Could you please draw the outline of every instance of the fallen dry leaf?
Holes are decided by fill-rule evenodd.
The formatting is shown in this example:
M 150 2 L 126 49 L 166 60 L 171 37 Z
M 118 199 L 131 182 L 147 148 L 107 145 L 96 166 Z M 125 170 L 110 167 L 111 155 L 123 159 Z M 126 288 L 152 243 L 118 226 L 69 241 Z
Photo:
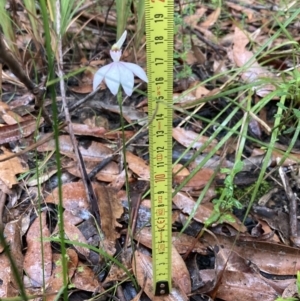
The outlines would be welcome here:
M 138 121 L 139 125 L 143 125 L 147 124 L 148 120 L 147 115 L 142 111 L 140 111 L 133 107 L 123 105 L 122 108 L 122 115 L 125 120 L 129 123 L 131 123 L 134 121 Z M 120 107 L 117 105 L 115 105 L 105 104 L 103 101 L 100 106 L 111 112 L 117 113 L 120 114 Z
M 215 278 L 219 279 L 220 283 L 218 283 L 217 296 L 224 298 L 229 301 L 240 300 L 257 300 L 262 297 L 265 300 L 274 300 L 279 294 L 272 286 L 270 281 L 264 281 L 265 278 L 242 257 L 230 249 L 220 248 L 216 254 L 215 271 L 219 275 Z M 202 270 L 199 275 L 203 275 Z
M 119 131 L 112 131 L 108 130 L 103 127 L 92 126 L 87 124 L 82 124 L 72 123 L 73 132 L 77 135 L 90 136 L 107 139 L 117 139 L 121 137 L 123 137 L 123 132 Z M 129 139 L 130 138 L 134 135 L 134 131 L 125 131 L 124 134 L 125 139 Z M 67 127 L 65 127 L 65 131 L 69 132 Z
M 150 178 L 150 169 L 148 164 L 141 158 L 135 155 L 128 151 L 126 153 L 126 160 L 129 168 L 136 174 L 141 178 L 145 180 L 149 180 Z
M 194 175 L 186 184 L 185 186 L 180 189 L 183 191 L 187 191 L 200 190 L 205 187 L 205 186 L 209 181 L 212 177 L 214 173 L 214 170 L 207 168 L 202 168 L 196 173 Z M 174 178 L 174 183 L 177 185 L 181 184 L 187 177 L 188 176 L 175 175 Z
M 11 268 L 10 262 L 6 254 L 2 253 L 1 255 L 0 253 L 0 267 L 1 265 L 0 274 L 1 283 L 0 288 L 0 296 L 1 298 L 12 297 L 17 297 L 19 293 L 19 290 L 13 284 L 11 280 L 13 279 L 13 272 Z
M 200 203 L 198 207 L 195 207 L 196 203 L 195 201 L 183 193 L 182 192 L 178 192 L 173 198 L 173 202 L 178 208 L 182 210 L 182 212 L 190 215 L 191 214 L 193 215 L 193 219 L 202 223 L 206 223 L 204 222 L 212 215 L 213 211 L 213 204 L 209 203 L 201 204 Z M 247 228 L 233 215 L 230 216 L 236 221 L 234 222 L 230 222 L 226 221 L 225 223 L 229 224 L 237 230 L 241 232 L 246 232 Z
M 4 126 L 0 127 L 0 145 L 6 143 L 16 141 L 28 136 L 32 134 L 36 129 L 38 125 L 36 120 L 27 120 L 21 122 L 17 124 Z M 43 120 L 41 117 L 41 122 L 42 124 Z
M 85 210 L 89 208 L 89 205 L 87 199 L 86 194 L 83 183 L 81 182 L 73 182 L 71 183 L 67 183 L 62 186 L 62 197 L 63 207 L 67 210 L 73 212 L 77 210 Z M 59 189 L 55 188 L 47 197 L 44 202 L 47 203 L 59 204 Z
M 62 186 L 62 205 L 65 209 L 64 214 L 64 220 L 67 220 L 67 224 L 76 225 L 86 219 L 90 217 L 89 207 L 90 208 L 86 195 L 86 191 L 82 182 L 73 182 L 71 183 L 67 183 Z M 59 189 L 57 188 L 50 193 L 45 200 L 45 203 L 52 203 L 58 205 L 59 203 Z
M 128 273 L 125 272 L 124 269 L 119 266 L 120 265 L 113 264 L 110 269 L 108 276 L 106 277 L 104 282 L 103 285 L 112 281 L 121 281 L 128 277 Z M 131 269 L 132 251 L 131 247 L 127 249 L 122 249 L 122 250 L 118 255 L 117 259 L 129 272 Z
M 123 226 L 117 221 L 123 213 L 123 207 L 120 200 L 116 197 L 116 192 L 113 188 L 101 186 L 102 185 L 95 185 L 95 193 L 97 197 L 100 214 L 101 222 L 101 229 L 104 234 L 104 240 L 103 244 L 107 247 L 106 252 L 112 255 L 116 252 L 114 247 L 116 239 L 120 237 L 120 233 L 116 229 Z
M 117 163 L 113 161 L 111 162 L 109 162 L 101 171 L 96 174 L 96 179 L 100 181 L 106 182 L 110 182 L 114 181 L 119 174 L 119 167 Z
M 158 296 L 154 297 L 153 278 L 153 273 L 152 258 L 138 251 L 135 251 L 133 258 L 132 265 L 133 272 L 136 278 L 138 283 L 144 290 L 144 291 L 151 300 L 160 301 L 187 301 L 188 297 L 182 292 L 178 289 L 173 286 L 171 291 L 169 295 Z
M 0 162 L 0 179 L 8 188 L 12 188 L 13 185 L 18 183 L 16 177 L 16 175 L 28 171 L 28 165 L 22 159 L 18 157 L 15 157 L 10 159 Z M 9 156 L 14 154 L 2 146 L 0 149 L 0 159 L 4 159 Z
M 93 271 L 87 266 L 80 262 L 79 263 L 75 273 L 71 281 L 72 283 L 77 289 L 82 290 L 89 291 L 95 293 L 99 293 L 103 291 L 101 284 L 97 279 L 97 277 Z
M 210 138 L 205 136 L 201 136 L 198 134 L 194 132 L 189 130 L 185 130 L 184 128 L 180 128 L 176 127 L 177 128 L 173 128 L 173 130 L 172 135 L 175 140 L 181 144 L 186 147 L 191 147 L 196 149 L 200 149 L 206 143 L 210 140 Z M 207 153 L 216 148 L 216 146 L 218 142 L 216 139 L 214 139 L 208 143 L 206 147 L 202 150 L 203 153 Z
M 6 224 L 3 235 L 6 239 L 6 243 L 9 245 L 10 255 L 13 258 L 16 269 L 22 280 L 23 266 L 23 262 L 22 245 L 20 231 L 20 221 L 14 221 Z M 14 271 L 11 265 L 6 253 L 4 252 L 0 254 L 0 277 L 1 281 L 0 286 L 0 298 L 13 297 L 17 297 L 19 293 L 18 284 L 14 275 Z
M 64 219 L 64 229 L 65 233 L 69 239 L 69 240 L 74 241 L 81 243 L 83 243 L 87 245 L 88 243 L 84 236 L 81 232 L 76 226 L 71 223 L 70 223 L 69 219 Z M 89 249 L 81 246 L 75 245 L 74 246 L 74 247 L 80 254 L 86 258 L 88 258 L 90 251 Z
M 126 182 L 126 177 L 128 177 L 128 179 L 131 179 L 132 175 L 132 171 L 129 170 L 126 175 L 125 168 L 120 174 L 116 176 L 114 180 L 109 184 L 109 188 L 110 187 L 116 190 L 114 191 L 119 191 L 123 187 Z
M 246 45 L 249 43 L 249 39 L 246 33 L 239 28 L 240 27 L 235 27 L 234 38 L 234 44 L 232 54 L 229 51 L 229 58 L 239 67 L 243 67 L 246 65 L 248 66 L 242 70 L 242 79 L 247 82 L 252 83 L 260 79 L 268 79 L 268 81 L 273 78 L 274 78 L 273 74 L 259 64 L 254 57 L 254 54 L 250 51 L 246 49 Z M 271 84 L 264 83 L 254 87 L 257 95 L 263 97 L 270 93 L 270 92 L 275 90 L 275 86 Z M 252 63 L 249 64 L 250 60 Z
M 53 254 L 53 259 L 52 257 L 53 265 L 53 271 L 51 276 L 48 282 L 48 285 L 46 291 L 47 292 L 46 301 L 51 301 L 56 300 L 57 296 L 57 294 L 63 286 L 63 278 L 62 259 L 60 254 Z M 75 251 L 71 249 L 67 249 L 66 251 L 68 260 L 68 277 L 70 280 L 73 276 L 77 267 L 78 263 L 78 257 Z
M 41 234 L 43 238 L 50 238 L 50 232 L 46 224 L 46 212 L 42 212 L 34 221 L 29 229 L 26 237 L 27 245 L 27 250 L 25 254 L 24 261 L 24 269 L 26 273 L 30 278 L 32 282 L 32 286 L 37 287 L 43 286 L 43 283 L 47 283 L 50 278 L 52 270 L 52 252 L 51 245 L 49 241 L 41 241 Z M 43 253 L 42 255 L 41 249 L 43 249 Z M 41 224 L 42 229 L 39 228 Z
M 211 235 L 204 234 L 203 241 L 204 244 L 211 247 L 219 244 L 228 249 L 232 249 L 242 257 L 252 262 L 263 272 L 274 275 L 296 275 L 300 268 L 299 249 L 275 243 L 262 241 L 243 241 L 239 240 L 235 241 L 235 237 L 228 237 L 221 235 L 216 235 L 218 243 Z
M 9 105 L 5 103 L 0 101 L 0 115 L 5 122 L 6 124 L 10 125 L 17 124 L 23 121 L 25 120 L 20 116 L 11 110 L 10 106 Z
M 214 25 L 215 23 L 218 19 L 221 11 L 221 7 L 217 7 L 217 9 L 216 9 L 207 17 L 205 21 L 200 24 L 200 26 L 204 28 L 208 28 Z
M 172 252 L 171 256 L 172 260 L 172 282 L 175 286 L 180 288 L 180 291 L 184 292 L 188 296 L 191 292 L 191 278 L 188 270 L 184 261 L 173 245 L 172 246 Z
M 98 142 L 93 141 L 88 145 L 79 145 L 79 150 L 84 160 L 89 161 L 97 161 L 99 162 L 111 155 L 112 155 L 113 151 L 109 148 L 103 144 Z M 71 158 L 76 159 L 72 143 L 70 137 L 66 135 L 59 136 L 60 152 L 65 155 Z M 53 139 L 37 147 L 37 150 L 41 152 L 55 150 L 55 142 Z M 43 137 L 39 138 L 42 139 Z
M 190 251 L 195 252 L 202 254 L 207 254 L 207 249 L 202 243 L 198 241 L 194 244 L 194 237 L 188 235 L 183 233 L 176 232 L 172 232 L 172 243 L 173 245 L 176 249 L 179 254 L 183 254 L 187 252 L 193 244 L 193 249 Z M 140 243 L 149 248 L 152 249 L 152 235 L 151 228 L 147 227 L 144 227 L 135 234 L 134 239 L 138 241 L 138 243 Z

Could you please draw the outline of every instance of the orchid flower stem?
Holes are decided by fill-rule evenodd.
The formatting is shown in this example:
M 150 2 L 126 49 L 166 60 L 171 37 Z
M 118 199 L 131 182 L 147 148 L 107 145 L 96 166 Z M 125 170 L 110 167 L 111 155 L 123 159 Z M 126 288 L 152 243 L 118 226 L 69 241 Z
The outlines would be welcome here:
M 121 87 L 119 87 L 117 95 L 117 98 L 120 110 L 120 117 L 122 132 L 122 146 L 123 162 L 125 174 L 125 184 L 126 194 L 128 202 L 128 209 L 129 221 L 132 221 L 132 215 L 134 214 L 132 210 L 130 195 L 129 185 L 128 168 L 126 157 L 126 147 L 125 124 L 122 109 L 123 102 L 122 93 Z M 131 222 L 129 222 L 127 232 L 125 246 L 125 250 L 126 250 L 128 242 L 128 238 L 129 238 L 131 242 L 131 246 L 133 247 L 133 235 L 132 226 Z
M 117 98 L 120 110 L 120 117 L 122 132 L 122 149 L 124 166 L 125 174 L 125 181 L 126 193 L 128 201 L 129 207 L 130 205 L 129 184 L 128 174 L 128 170 L 126 156 L 126 149 L 125 130 L 125 124 L 123 116 L 122 107 L 123 100 L 122 95 L 122 91 L 120 87 L 117 94 Z M 130 209 L 129 211 L 129 216 L 130 214 Z

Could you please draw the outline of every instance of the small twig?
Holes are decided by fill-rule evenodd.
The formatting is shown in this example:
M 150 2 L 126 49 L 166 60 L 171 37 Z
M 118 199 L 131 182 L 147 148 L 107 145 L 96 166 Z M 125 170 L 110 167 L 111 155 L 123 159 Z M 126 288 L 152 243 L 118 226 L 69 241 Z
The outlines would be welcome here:
M 193 29 L 189 26 L 187 26 L 191 32 L 197 36 L 199 40 L 200 40 L 204 43 L 210 47 L 221 57 L 220 51 L 223 51 L 221 52 L 226 53 L 225 49 L 222 47 L 206 39 L 197 29 Z
M 107 157 L 94 167 L 92 171 L 88 174 L 88 178 L 91 180 L 95 177 L 98 172 L 102 170 L 105 166 L 113 160 L 114 156 L 114 155 L 114 154 Z
M 84 102 L 88 101 L 88 100 L 96 95 L 100 89 L 100 85 L 96 90 L 92 92 L 85 97 L 79 100 L 74 104 L 68 108 L 68 112 L 70 112 L 74 110 L 84 103 Z M 58 117 L 59 120 L 63 119 L 66 115 L 66 113 L 64 110 Z M 68 107 L 65 104 L 66 108 Z
M 65 118 L 68 124 L 68 130 L 73 147 L 76 156 L 77 162 L 81 175 L 82 180 L 89 203 L 91 205 L 93 213 L 100 227 L 100 218 L 99 209 L 94 191 L 91 182 L 88 177 L 81 154 L 77 145 L 77 141 L 74 133 L 70 115 L 69 110 L 67 106 L 66 97 L 65 85 L 63 77 L 64 76 L 62 67 L 63 65 L 62 39 L 60 32 L 61 29 L 60 24 L 60 16 L 57 16 L 57 25 L 58 45 L 58 73 L 60 80 L 60 87 L 63 107 L 65 115 Z M 56 1 L 58 13 L 60 11 L 59 2 L 60 1 Z
M 3 218 L 3 213 L 5 205 L 6 198 L 6 194 L 2 191 L 0 191 L 0 231 L 2 232 L 4 231 Z
M 119 301 L 126 301 L 126 299 L 122 288 L 119 284 L 117 287 L 117 296 Z
M 25 149 L 14 154 L 6 157 L 2 159 L 0 159 L 0 162 L 2 162 L 22 155 L 25 154 L 30 151 L 45 143 L 54 137 L 54 133 L 49 133 L 44 137 L 32 145 L 31 145 Z M 66 123 L 62 123 L 58 128 L 58 131 L 66 126 Z
M 1 54 L 0 59 L 0 63 L 7 65 L 15 76 L 22 82 L 31 93 L 35 96 L 36 100 L 36 104 L 41 108 L 43 117 L 44 117 L 46 122 L 50 124 L 52 124 L 50 119 L 45 111 L 45 110 L 42 104 L 43 104 L 43 96 L 45 92 L 44 83 L 43 83 L 39 86 L 32 82 L 28 76 L 26 74 L 24 70 L 20 65 L 16 58 L 12 55 L 6 47 L 3 38 L 3 36 L 0 32 L 0 52 Z
M 279 167 L 279 174 L 281 178 L 286 195 L 289 201 L 289 214 L 290 238 L 293 242 L 298 235 L 297 227 L 298 228 L 297 223 L 298 225 L 297 218 L 297 199 L 291 188 L 287 177 L 282 167 Z
M 88 178 L 91 180 L 95 177 L 97 173 L 101 170 L 109 163 L 114 159 L 115 155 L 121 151 L 123 147 L 122 145 L 121 147 L 116 150 L 113 154 L 107 157 L 97 165 L 94 168 L 88 175 Z M 145 131 L 143 126 L 130 140 L 127 141 L 125 145 L 126 147 L 131 144 L 138 139 L 147 134 L 147 131 Z
M 138 217 L 138 213 L 142 199 L 142 195 L 149 189 L 150 184 L 149 183 L 145 185 L 144 185 L 143 189 L 139 191 L 131 191 L 130 193 L 131 209 L 133 213 L 131 216 L 131 220 L 129 220 L 128 230 L 126 236 L 125 245 L 124 243 L 124 248 L 125 250 L 128 246 L 129 237 L 135 233 L 136 225 Z
M 28 90 L 36 96 L 36 97 L 41 98 L 44 93 L 45 90 L 39 87 L 31 81 L 24 71 L 24 70 L 20 65 L 19 63 L 14 57 L 8 50 L 5 45 L 2 34 L 0 34 L 0 51 L 1 55 L 0 57 L 0 61 L 2 64 L 6 64 L 11 70 L 14 75 L 17 76 L 20 81 L 25 85 Z

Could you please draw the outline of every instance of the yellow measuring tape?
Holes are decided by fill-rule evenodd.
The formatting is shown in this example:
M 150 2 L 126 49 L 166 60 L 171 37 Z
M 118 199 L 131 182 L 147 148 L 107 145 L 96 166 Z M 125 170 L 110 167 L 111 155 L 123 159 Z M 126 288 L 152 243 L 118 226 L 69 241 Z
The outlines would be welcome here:
M 153 274 L 155 295 L 161 295 L 168 294 L 171 290 L 171 219 L 172 197 L 172 106 L 173 84 L 173 32 L 174 0 L 146 0 L 145 8 L 147 49 L 147 70 L 149 82 L 148 85 L 148 111 L 150 123 L 149 127 L 150 153 L 150 167 L 151 173 L 150 182 L 151 186 L 152 238 L 153 266 Z

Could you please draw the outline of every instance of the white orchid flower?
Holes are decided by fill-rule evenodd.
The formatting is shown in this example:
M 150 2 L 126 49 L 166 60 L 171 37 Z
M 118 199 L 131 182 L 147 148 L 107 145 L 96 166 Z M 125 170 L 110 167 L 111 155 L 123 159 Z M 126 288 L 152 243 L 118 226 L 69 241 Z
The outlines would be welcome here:
M 95 90 L 104 79 L 107 86 L 113 95 L 117 94 L 120 84 L 121 84 L 125 92 L 130 97 L 133 91 L 134 81 L 134 75 L 135 75 L 144 81 L 148 83 L 148 79 L 146 74 L 142 68 L 136 64 L 125 62 L 120 61 L 121 56 L 122 52 L 121 48 L 125 40 L 127 35 L 126 29 L 116 44 L 113 45 L 110 51 L 111 59 L 112 57 L 113 62 L 107 65 L 102 67 L 95 73 L 93 81 L 93 90 Z

